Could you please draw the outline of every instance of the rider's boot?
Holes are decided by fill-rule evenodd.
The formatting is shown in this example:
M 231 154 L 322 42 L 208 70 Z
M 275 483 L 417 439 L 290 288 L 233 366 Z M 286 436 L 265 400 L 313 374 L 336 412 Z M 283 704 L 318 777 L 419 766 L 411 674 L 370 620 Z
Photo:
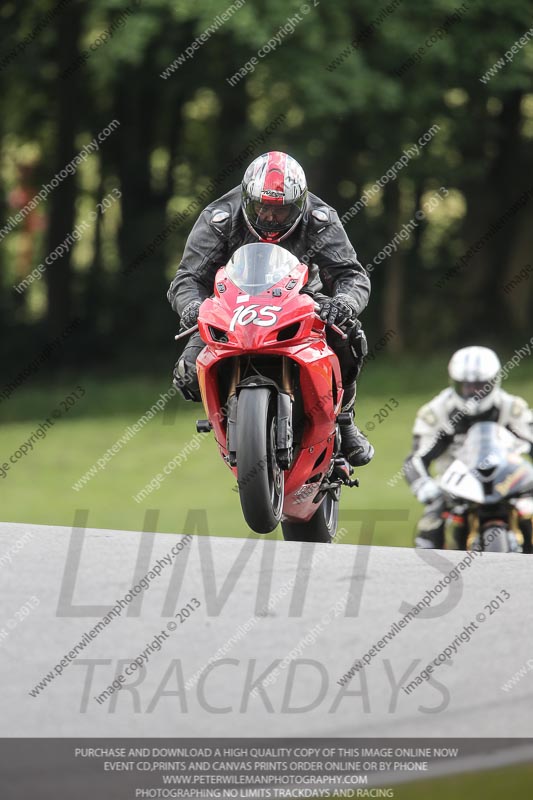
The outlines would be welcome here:
M 360 467 L 366 465 L 373 457 L 374 453 L 374 449 L 364 434 L 355 425 L 353 419 L 354 408 L 356 393 L 356 384 L 354 383 L 344 388 L 343 406 L 341 412 L 349 417 L 344 416 L 341 420 L 339 424 L 341 435 L 341 451 L 348 462 L 355 467 Z

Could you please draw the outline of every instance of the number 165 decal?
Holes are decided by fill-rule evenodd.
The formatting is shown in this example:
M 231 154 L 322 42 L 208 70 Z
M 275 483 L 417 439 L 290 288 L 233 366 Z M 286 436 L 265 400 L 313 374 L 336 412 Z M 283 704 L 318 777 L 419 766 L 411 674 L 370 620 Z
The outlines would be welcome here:
M 281 306 L 268 305 L 259 308 L 259 304 L 253 304 L 246 306 L 238 306 L 234 311 L 230 326 L 230 331 L 234 331 L 237 325 L 241 325 L 245 326 L 251 323 L 258 326 L 265 327 L 273 326 L 277 321 L 277 315 L 273 312 L 278 312 L 282 310 Z

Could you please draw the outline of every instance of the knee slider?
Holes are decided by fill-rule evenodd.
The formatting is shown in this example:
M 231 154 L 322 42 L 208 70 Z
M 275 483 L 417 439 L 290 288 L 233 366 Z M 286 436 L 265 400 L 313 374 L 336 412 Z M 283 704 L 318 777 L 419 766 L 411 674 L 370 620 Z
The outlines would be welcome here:
M 358 360 L 364 359 L 368 353 L 368 345 L 365 333 L 359 321 L 358 323 L 354 328 L 350 336 L 350 343 L 354 357 Z
M 201 398 L 197 378 L 196 365 L 189 362 L 184 358 L 181 358 L 176 365 L 174 372 L 173 383 L 184 399 L 190 401 L 200 402 Z

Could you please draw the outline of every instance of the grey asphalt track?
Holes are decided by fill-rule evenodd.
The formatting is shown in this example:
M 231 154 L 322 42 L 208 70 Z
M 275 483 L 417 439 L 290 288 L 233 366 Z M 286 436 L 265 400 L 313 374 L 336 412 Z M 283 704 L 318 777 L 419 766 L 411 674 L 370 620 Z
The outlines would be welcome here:
M 2 695 L 1 736 L 106 736 L 510 737 L 533 737 L 533 671 L 524 667 L 533 660 L 533 560 L 527 556 L 488 554 L 478 556 L 432 600 L 431 607 L 409 621 L 343 687 L 337 682 L 397 621 L 465 557 L 465 553 L 422 553 L 409 549 L 342 545 L 312 545 L 260 539 L 238 539 L 82 529 L 1 523 L 0 527 L 0 660 Z M 403 688 L 480 614 L 484 615 L 468 641 L 460 641 L 452 657 L 409 693 Z M 120 614 L 94 634 L 96 623 L 159 561 L 163 567 Z M 125 678 L 121 688 L 99 702 L 95 699 L 121 674 Z M 526 672 L 508 692 L 501 687 L 523 667 Z M 140 670 L 129 665 L 144 652 L 148 660 Z M 164 565 L 173 545 L 181 540 L 181 551 Z M 37 691 L 37 686 L 49 672 L 55 677 Z M 254 692 L 254 683 L 262 674 L 267 681 Z M 80 641 L 79 653 L 67 656 Z

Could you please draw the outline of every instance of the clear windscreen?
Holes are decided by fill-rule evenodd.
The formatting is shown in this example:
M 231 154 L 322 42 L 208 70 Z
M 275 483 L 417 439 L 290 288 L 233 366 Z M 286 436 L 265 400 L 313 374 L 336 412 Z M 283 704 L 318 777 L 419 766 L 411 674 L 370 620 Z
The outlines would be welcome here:
M 472 426 L 466 436 L 462 446 L 456 456 L 470 468 L 474 469 L 478 467 L 487 468 L 495 466 L 510 453 L 522 453 L 528 449 L 528 445 L 502 426 L 495 422 L 480 422 Z
M 241 246 L 233 255 L 226 266 L 226 273 L 230 280 L 244 292 L 251 295 L 259 295 L 288 275 L 299 263 L 297 258 L 279 245 L 258 242 Z

